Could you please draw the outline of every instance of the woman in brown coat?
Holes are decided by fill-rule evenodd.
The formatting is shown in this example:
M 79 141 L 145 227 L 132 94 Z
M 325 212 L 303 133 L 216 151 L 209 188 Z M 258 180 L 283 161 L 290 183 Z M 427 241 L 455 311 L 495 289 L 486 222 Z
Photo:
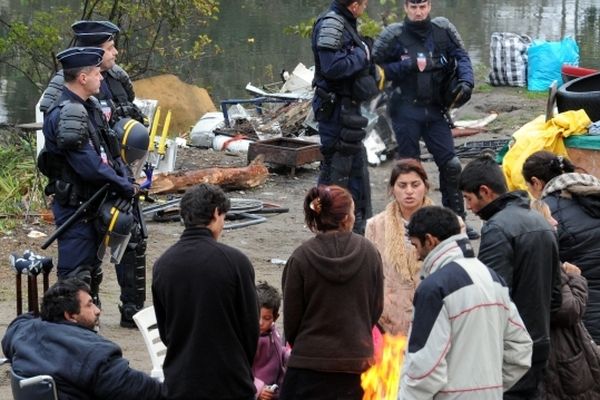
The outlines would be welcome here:
M 361 400 L 364 394 L 361 385 L 361 373 L 367 370 L 374 362 L 372 331 L 381 314 L 383 307 L 383 279 L 381 258 L 374 245 L 362 236 L 352 232 L 355 220 L 353 198 L 346 189 L 333 185 L 310 188 L 304 200 L 305 223 L 315 236 L 300 245 L 288 259 L 282 277 L 284 326 L 285 336 L 292 349 L 280 394 L 279 400 L 323 400 L 328 399 Z
M 391 172 L 388 190 L 393 199 L 384 210 L 367 221 L 365 237 L 373 243 L 382 255 L 384 276 L 384 308 L 383 313 L 379 320 L 379 325 L 385 332 L 395 335 L 399 334 L 407 335 L 412 317 L 412 301 L 417 284 L 420 280 L 419 275 L 421 264 L 418 260 L 412 246 L 407 237 L 405 228 L 414 212 L 424 206 L 433 204 L 427 196 L 429 186 L 427 174 L 419 162 L 412 159 L 405 159 L 397 162 Z

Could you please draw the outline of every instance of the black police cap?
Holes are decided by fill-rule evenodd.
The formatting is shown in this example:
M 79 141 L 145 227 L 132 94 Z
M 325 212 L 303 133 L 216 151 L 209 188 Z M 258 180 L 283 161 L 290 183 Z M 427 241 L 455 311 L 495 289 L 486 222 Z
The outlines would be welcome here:
M 64 69 L 71 69 L 92 66 L 98 66 L 102 63 L 102 59 L 104 54 L 104 49 L 93 47 L 73 47 L 62 51 L 57 54 L 57 59 L 62 65 Z
M 97 46 L 114 39 L 114 36 L 121 31 L 116 25 L 109 21 L 95 21 L 84 20 L 74 23 L 71 27 L 77 40 L 77 45 L 88 46 Z

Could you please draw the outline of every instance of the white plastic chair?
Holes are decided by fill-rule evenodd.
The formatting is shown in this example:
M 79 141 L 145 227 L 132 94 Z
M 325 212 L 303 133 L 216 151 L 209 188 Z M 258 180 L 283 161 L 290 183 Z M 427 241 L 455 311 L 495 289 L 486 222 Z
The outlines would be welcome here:
M 135 322 L 142 335 L 151 359 L 153 369 L 149 375 L 161 382 L 165 381 L 162 367 L 166 353 L 166 347 L 160 338 L 156 320 L 154 306 L 150 306 L 138 312 L 132 317 Z

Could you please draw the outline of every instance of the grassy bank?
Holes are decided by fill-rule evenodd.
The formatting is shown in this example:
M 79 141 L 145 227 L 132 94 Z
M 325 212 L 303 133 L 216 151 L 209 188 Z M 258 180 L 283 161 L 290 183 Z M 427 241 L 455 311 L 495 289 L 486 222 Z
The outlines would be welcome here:
M 0 132 L 0 233 L 6 234 L 24 221 L 24 217 L 28 215 L 36 215 L 44 206 L 42 187 L 46 179 L 37 175 L 33 156 L 35 149 L 35 143 L 29 143 L 15 127 L 1 126 Z

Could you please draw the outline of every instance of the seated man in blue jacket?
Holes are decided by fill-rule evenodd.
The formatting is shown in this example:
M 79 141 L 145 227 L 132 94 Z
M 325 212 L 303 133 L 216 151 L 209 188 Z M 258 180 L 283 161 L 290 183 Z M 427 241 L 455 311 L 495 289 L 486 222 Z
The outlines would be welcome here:
M 44 294 L 41 312 L 41 319 L 29 314 L 20 315 L 10 324 L 2 341 L 2 349 L 6 357 L 11 361 L 13 371 L 20 376 L 27 377 L 38 375 L 51 375 L 57 384 L 58 395 L 61 400 L 102 399 L 136 400 L 141 399 L 150 400 L 161 399 L 161 384 L 144 373 L 130 368 L 118 345 L 100 336 L 96 331 L 99 321 L 100 309 L 93 303 L 89 287 L 82 281 L 76 278 L 68 278 L 55 284 Z

